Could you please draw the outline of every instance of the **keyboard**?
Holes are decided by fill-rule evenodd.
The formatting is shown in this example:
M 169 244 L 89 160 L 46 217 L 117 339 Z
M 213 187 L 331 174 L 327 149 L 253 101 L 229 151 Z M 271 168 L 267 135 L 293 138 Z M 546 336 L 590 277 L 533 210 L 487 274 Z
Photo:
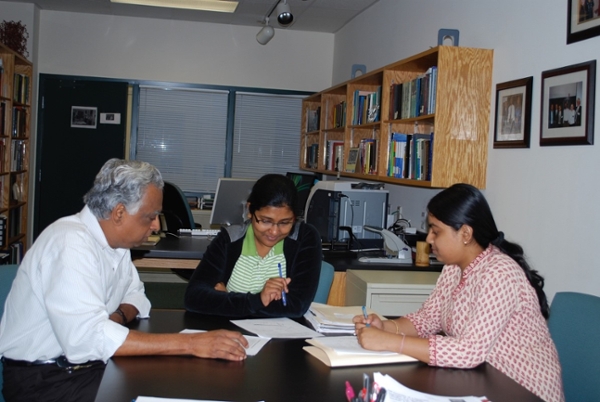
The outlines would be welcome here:
M 206 236 L 204 237 L 213 236 L 217 236 L 220 231 L 220 229 L 179 229 L 178 232 L 179 235 L 190 236 Z

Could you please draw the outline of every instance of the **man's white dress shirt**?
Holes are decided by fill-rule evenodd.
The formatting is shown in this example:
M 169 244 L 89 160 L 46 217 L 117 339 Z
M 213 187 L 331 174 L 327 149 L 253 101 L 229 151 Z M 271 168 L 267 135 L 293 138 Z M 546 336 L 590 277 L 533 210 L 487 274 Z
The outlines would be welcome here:
M 115 311 L 122 302 L 137 307 L 141 319 L 149 316 L 150 305 L 128 249 L 114 249 L 110 247 L 97 219 L 86 206 L 80 213 L 59 219 L 44 230 L 24 257 L 7 299 L 0 327 L 0 355 L 13 359 L 30 361 L 51 359 L 64 354 L 72 363 L 81 363 L 90 360 L 102 360 L 106 362 L 124 342 L 129 332 L 127 328 L 109 319 L 109 315 Z

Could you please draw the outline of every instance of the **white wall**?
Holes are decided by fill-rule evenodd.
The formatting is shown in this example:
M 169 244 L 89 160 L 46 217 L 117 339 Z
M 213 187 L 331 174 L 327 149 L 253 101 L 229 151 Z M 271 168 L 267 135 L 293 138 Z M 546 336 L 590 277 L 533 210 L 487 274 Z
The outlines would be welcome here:
M 551 299 L 557 291 L 576 291 L 600 295 L 600 266 L 597 251 L 600 247 L 600 173 L 600 149 L 599 145 L 539 147 L 541 80 L 541 72 L 596 59 L 600 45 L 600 36 L 566 46 L 567 1 L 563 0 L 497 0 L 493 1 L 469 0 L 454 1 L 436 0 L 381 0 L 336 34 L 333 79 L 334 84 L 348 79 L 351 65 L 355 63 L 366 64 L 369 71 L 436 46 L 438 29 L 456 29 L 460 31 L 459 45 L 494 49 L 493 94 L 489 136 L 490 140 L 486 196 L 492 207 L 499 229 L 505 232 L 508 239 L 519 243 L 523 246 L 531 264 L 545 276 L 547 294 Z M 492 149 L 496 84 L 521 78 L 534 76 L 531 133 L 531 147 L 527 149 Z M 392 206 L 403 205 L 404 213 L 417 220 L 427 201 L 435 191 L 388 185 Z M 595 132 L 596 142 L 600 142 L 597 123 Z M 600 118 L 598 105 L 594 113 Z
M 264 47 L 254 39 L 261 26 L 237 26 L 181 21 L 175 21 L 48 11 L 41 11 L 40 27 L 39 72 L 45 73 L 178 82 L 315 91 L 330 85 L 334 34 L 302 32 L 277 29 L 274 38 Z

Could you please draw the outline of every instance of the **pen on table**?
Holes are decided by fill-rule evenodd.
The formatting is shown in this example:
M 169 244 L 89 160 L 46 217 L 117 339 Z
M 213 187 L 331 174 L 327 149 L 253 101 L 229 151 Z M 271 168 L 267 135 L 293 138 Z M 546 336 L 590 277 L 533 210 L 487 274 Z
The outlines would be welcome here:
M 282 291 L 282 301 L 284 306 L 287 306 L 287 302 L 286 295 L 285 291 Z M 282 270 L 281 263 L 278 263 L 279 274 L 280 278 L 283 278 L 283 275 Z
M 354 390 L 348 380 L 345 383 L 346 389 L 345 394 L 346 392 L 346 397 L 348 401 L 348 402 L 352 402 L 355 397 L 355 395 Z
M 363 315 L 366 321 L 368 319 L 368 315 L 367 313 L 366 306 L 363 305 L 362 307 Z M 370 324 L 369 323 L 365 323 L 366 327 L 370 327 Z
M 380 388 L 377 394 L 377 397 L 376 402 L 382 402 L 385 400 L 386 392 L 385 388 Z

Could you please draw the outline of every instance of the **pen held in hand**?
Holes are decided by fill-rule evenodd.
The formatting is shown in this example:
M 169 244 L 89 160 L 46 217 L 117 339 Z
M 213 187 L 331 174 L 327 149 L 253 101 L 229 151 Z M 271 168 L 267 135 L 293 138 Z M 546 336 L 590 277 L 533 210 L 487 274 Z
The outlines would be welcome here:
M 366 306 L 363 305 L 362 308 L 364 319 L 367 320 L 368 318 L 367 309 L 366 311 Z M 366 327 L 370 327 L 370 324 L 369 323 L 365 323 Z
M 284 306 L 287 306 L 287 300 L 285 291 L 282 291 L 282 301 Z M 281 268 L 281 263 L 278 263 L 279 274 L 280 278 L 283 278 L 282 267 Z

